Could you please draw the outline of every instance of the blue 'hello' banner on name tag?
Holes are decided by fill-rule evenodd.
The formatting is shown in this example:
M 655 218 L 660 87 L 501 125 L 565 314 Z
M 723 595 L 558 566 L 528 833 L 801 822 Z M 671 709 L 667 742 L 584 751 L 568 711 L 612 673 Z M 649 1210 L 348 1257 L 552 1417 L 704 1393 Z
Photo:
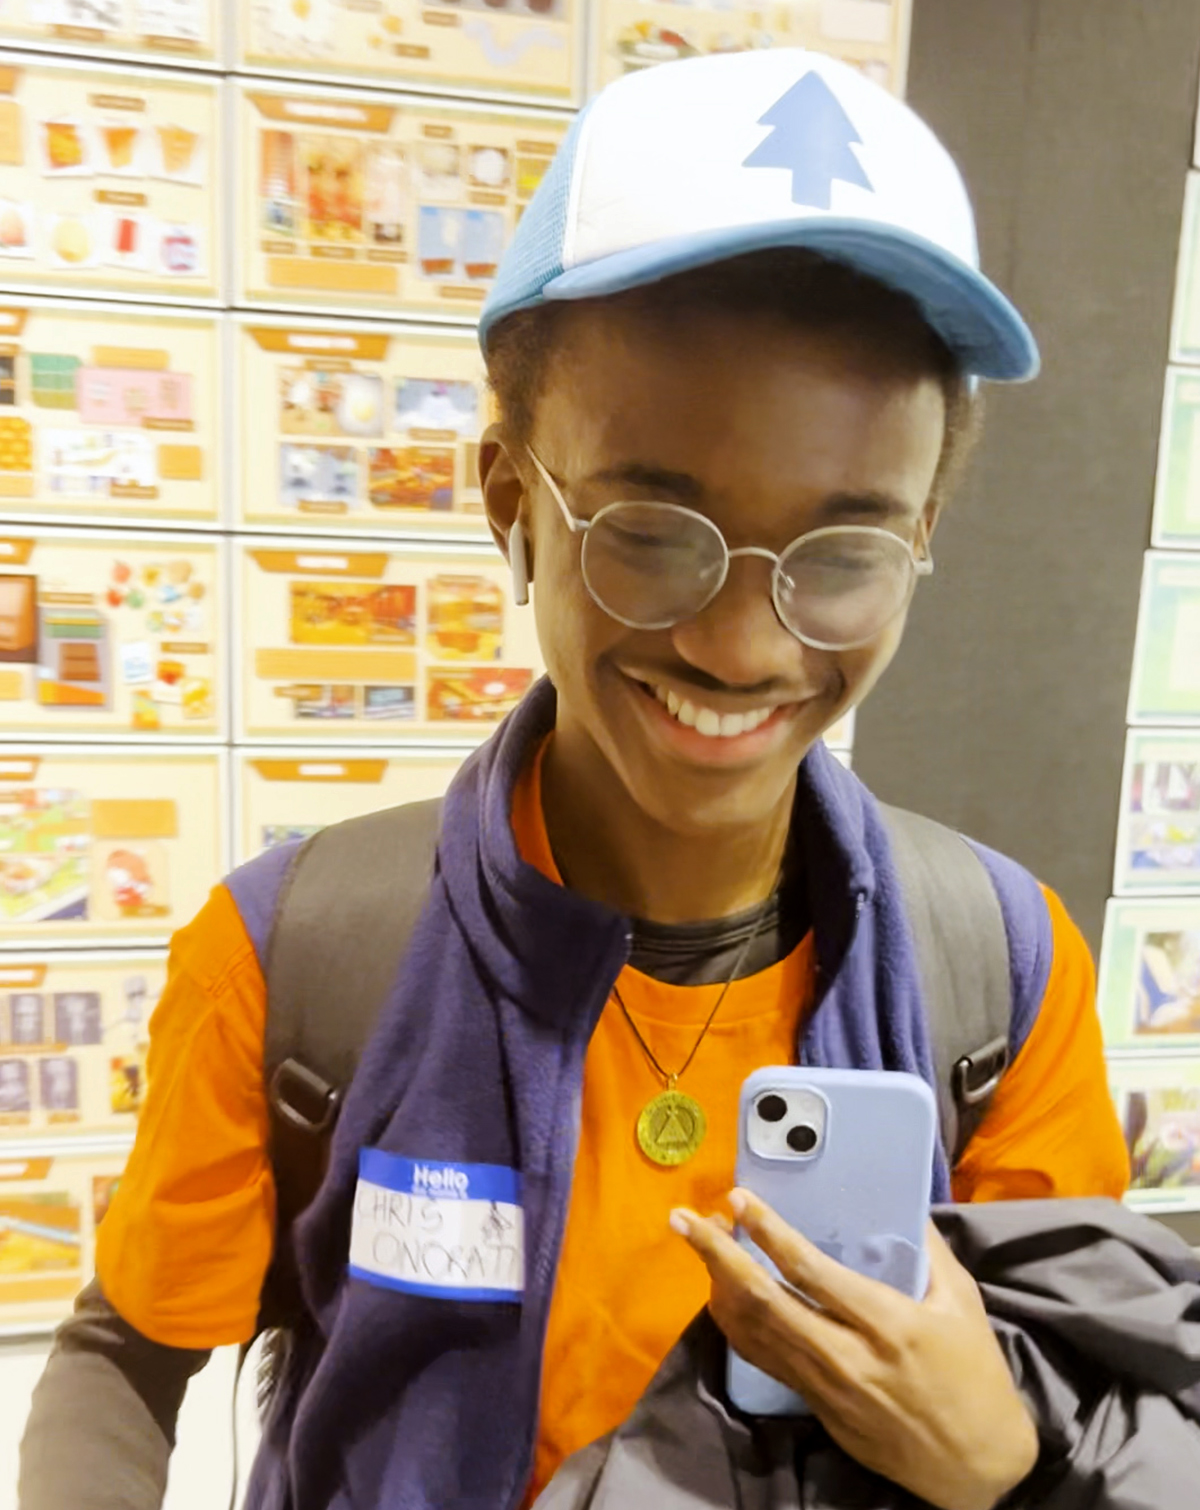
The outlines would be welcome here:
M 422 1295 L 471 1301 L 517 1301 L 522 1298 L 524 1281 L 524 1236 L 519 1174 L 508 1167 L 409 1159 L 373 1148 L 361 1151 L 350 1246 L 350 1275 L 374 1285 Z

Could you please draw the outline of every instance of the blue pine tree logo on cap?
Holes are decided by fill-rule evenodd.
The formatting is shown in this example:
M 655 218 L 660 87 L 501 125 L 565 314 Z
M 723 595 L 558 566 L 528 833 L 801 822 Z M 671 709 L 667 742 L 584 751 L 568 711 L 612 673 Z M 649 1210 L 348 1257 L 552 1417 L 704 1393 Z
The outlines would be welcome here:
M 806 74 L 769 108 L 756 124 L 774 128 L 744 162 L 744 167 L 786 169 L 792 171 L 792 203 L 828 211 L 835 179 L 875 192 L 852 147 L 862 140 L 838 98 L 818 72 Z

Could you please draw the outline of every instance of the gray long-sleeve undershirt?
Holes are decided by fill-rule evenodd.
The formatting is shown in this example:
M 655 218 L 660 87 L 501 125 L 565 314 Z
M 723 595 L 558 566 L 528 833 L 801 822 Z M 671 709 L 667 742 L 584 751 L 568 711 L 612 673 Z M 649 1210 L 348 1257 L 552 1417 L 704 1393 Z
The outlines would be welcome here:
M 107 1302 L 97 1282 L 79 1295 L 72 1317 L 59 1328 L 47 1366 L 37 1386 L 21 1447 L 18 1492 L 20 1510 L 160 1510 L 166 1490 L 169 1458 L 175 1442 L 176 1421 L 189 1379 L 207 1363 L 210 1352 L 180 1349 L 153 1342 L 125 1322 Z

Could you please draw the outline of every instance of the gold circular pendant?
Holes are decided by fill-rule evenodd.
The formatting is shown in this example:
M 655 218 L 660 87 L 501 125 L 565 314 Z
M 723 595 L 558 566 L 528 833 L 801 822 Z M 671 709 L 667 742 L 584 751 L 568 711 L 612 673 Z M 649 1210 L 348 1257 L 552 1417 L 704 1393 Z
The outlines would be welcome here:
M 651 1161 L 663 1166 L 676 1166 L 688 1161 L 698 1151 L 706 1132 L 706 1118 L 700 1105 L 689 1096 L 672 1089 L 665 1091 L 646 1104 L 637 1121 L 637 1140 L 642 1151 Z

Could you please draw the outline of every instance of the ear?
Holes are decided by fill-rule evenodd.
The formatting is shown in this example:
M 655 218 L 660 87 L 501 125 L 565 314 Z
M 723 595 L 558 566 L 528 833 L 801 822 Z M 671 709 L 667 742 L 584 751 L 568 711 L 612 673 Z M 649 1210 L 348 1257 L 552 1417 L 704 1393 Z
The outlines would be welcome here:
M 525 483 L 516 465 L 510 444 L 499 425 L 493 424 L 486 429 L 481 439 L 479 451 L 479 475 L 489 527 L 499 549 L 506 560 L 510 560 L 509 541 L 513 526 L 520 520 L 523 526 L 527 554 L 528 578 L 532 579 L 529 520 Z

